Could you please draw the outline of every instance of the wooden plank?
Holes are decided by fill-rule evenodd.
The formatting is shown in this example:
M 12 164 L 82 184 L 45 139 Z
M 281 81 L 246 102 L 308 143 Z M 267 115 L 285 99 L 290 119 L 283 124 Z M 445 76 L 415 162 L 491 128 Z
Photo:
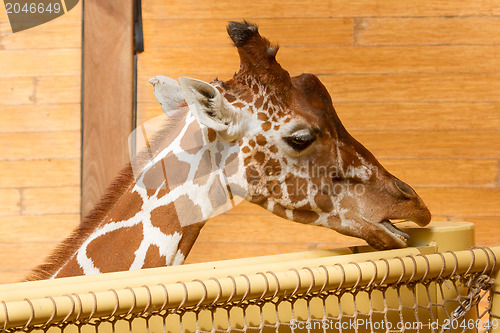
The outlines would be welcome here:
M 300 56 L 297 55 L 297 50 L 290 48 L 283 48 L 278 54 L 278 59 L 285 68 L 293 75 L 304 73 L 391 73 L 463 73 L 494 72 L 500 69 L 500 65 L 492 52 L 500 52 L 500 46 L 409 46 L 345 47 L 305 47 L 300 49 Z M 481 59 L 480 63 L 476 59 Z
M 138 103 L 137 112 L 137 124 L 141 124 L 153 118 L 164 114 L 160 107 L 160 103 Z
M 419 187 L 473 187 L 477 188 L 484 187 L 496 187 L 496 178 L 499 172 L 498 164 L 498 160 L 448 159 L 380 159 L 380 161 L 385 168 L 394 175 L 403 180 L 412 186 Z
M 81 101 L 81 75 L 76 76 L 61 76 L 56 79 L 52 77 L 40 77 L 36 78 L 36 90 L 35 97 L 37 104 L 63 104 L 70 103 L 79 104 Z
M 416 190 L 421 196 L 426 203 L 433 214 L 451 216 L 464 216 L 462 215 L 476 216 L 480 215 L 485 216 L 500 216 L 500 207 L 497 202 L 500 202 L 500 188 L 479 188 L 475 189 L 467 188 L 416 188 Z
M 348 103 L 336 102 L 335 108 L 342 122 L 348 130 L 497 130 L 500 126 L 500 114 L 498 110 L 500 103 L 476 102 L 478 103 L 463 102 L 459 103 L 449 102 L 438 103 L 434 102 L 411 103 Z M 154 112 L 154 107 L 149 108 L 144 107 L 145 113 Z M 412 96 L 413 100 L 418 97 Z
M 333 1 L 313 0 L 304 5 L 304 1 L 295 0 L 287 1 L 285 6 L 272 1 L 258 0 L 246 0 L 238 1 L 222 0 L 215 3 L 207 1 L 187 1 L 176 0 L 167 2 L 157 1 L 151 1 L 143 6 L 145 19 L 157 18 L 196 19 L 223 18 L 240 20 L 244 18 L 251 19 L 273 17 L 281 18 L 312 17 L 355 17 L 400 16 L 446 16 L 451 15 L 455 16 L 476 15 L 497 15 L 500 11 L 498 3 L 493 0 L 477 0 L 462 2 L 457 7 L 456 3 L 442 0 L 436 1 L 427 0 L 419 1 L 418 6 L 411 2 L 403 2 L 396 0 L 388 0 L 381 2 L 369 2 L 362 0 L 351 0 Z
M 151 78 L 157 75 L 165 75 L 163 70 L 159 69 L 153 72 L 157 74 L 150 73 L 148 74 L 143 74 L 141 70 L 138 73 L 137 88 L 138 90 L 137 92 L 138 108 L 141 103 L 150 103 L 160 105 L 156 100 L 153 94 L 153 86 L 147 81 Z
M 211 261 L 244 258 L 260 256 L 307 251 L 307 243 L 284 243 L 286 242 L 274 243 L 236 242 L 209 242 L 197 241 L 194 245 L 190 253 L 186 259 L 186 264 Z
M 30 271 L 28 270 L 4 270 L 0 269 L 0 284 L 12 283 L 19 282 L 23 281 Z M 1 256 L 0 259 L 1 261 Z
M 76 159 L 52 160 L 9 161 L 0 161 L 0 173 L 2 176 L 0 179 L 0 187 L 36 187 L 59 186 L 80 186 L 80 159 Z
M 365 18 L 357 20 L 356 29 L 356 41 L 357 45 L 373 45 L 446 44 L 472 44 L 476 45 L 497 44 L 500 42 L 500 21 L 499 17 L 483 16 L 477 17 L 422 17 L 414 18 L 410 17 L 400 18 Z
M 78 49 L 47 49 L 29 50 L 31 49 L 21 50 L 16 49 L 14 50 L 3 50 L 0 53 L 0 62 L 2 65 L 2 77 L 21 77 L 44 76 L 79 75 L 81 66 L 80 60 L 81 58 L 81 51 Z
M 481 217 L 475 216 L 468 216 L 466 217 L 455 217 L 452 219 L 458 221 L 462 221 L 473 222 L 475 225 L 475 230 L 476 244 L 479 246 L 500 246 L 500 239 L 497 232 L 500 221 L 500 216 Z
M 80 104 L 57 104 L 55 105 L 32 105 L 0 106 L 1 119 L 0 126 L 0 133 L 19 132 L 54 131 L 80 131 Z
M 9 22 L 0 22 L 0 50 L 8 50 L 23 49 L 23 50 L 73 48 L 80 50 L 81 46 L 81 28 L 82 24 L 80 16 L 80 20 L 72 20 L 66 19 L 56 20 L 40 25 L 26 33 L 20 33 L 12 34 Z
M 8 21 L 8 16 L 6 12 L 7 11 L 2 11 L 4 10 L 0 11 L 0 21 Z
M 26 77 L 22 78 L 21 77 L 15 78 L 5 78 L 1 77 L 0 80 L 0 97 L 1 103 L 0 107 L 7 105 L 19 105 L 28 104 L 30 105 L 34 103 L 35 99 L 34 92 L 35 94 L 35 79 Z
M 355 47 L 318 47 L 282 48 L 279 52 L 277 57 L 282 66 L 295 76 L 302 73 L 335 74 L 363 73 L 368 74 L 391 73 L 395 74 L 444 73 L 475 73 L 500 71 L 500 65 L 495 55 L 500 52 L 500 45 L 475 46 L 446 45 L 444 46 L 377 46 Z M 160 71 L 171 77 L 199 75 L 232 75 L 239 67 L 239 60 L 235 48 L 161 48 L 147 50 L 142 56 L 139 68 L 141 73 L 153 76 Z
M 353 136 L 370 150 L 373 154 L 379 158 L 453 158 L 476 159 L 495 159 L 500 157 L 500 131 L 394 131 L 390 132 L 370 131 L 350 131 Z
M 19 133 L 9 133 L 5 134 L 0 133 L 0 144 L 3 148 L 0 151 L 0 160 L 15 160 L 24 159 L 28 160 L 35 159 L 49 159 L 76 158 L 80 158 L 80 133 L 77 131 L 60 131 L 56 132 Z
M 67 215 L 44 215 L 0 217 L 0 244 L 10 244 L 25 243 L 46 242 L 51 243 L 61 241 L 67 237 L 79 224 L 81 219 L 79 214 L 71 214 Z
M 86 215 L 102 195 L 105 189 L 128 159 L 127 138 L 132 129 L 133 67 L 133 34 L 132 30 L 133 18 L 133 0 L 117 0 L 107 1 L 105 6 L 98 0 L 90 0 L 85 2 L 84 15 L 84 63 L 83 134 L 82 201 L 82 214 Z
M 49 215 L 56 214 L 80 214 L 80 186 L 70 186 L 68 187 L 57 187 L 35 188 L 28 188 L 23 191 L 22 214 L 25 215 L 40 215 L 45 214 Z
M 239 59 L 236 50 L 232 47 L 224 48 L 155 48 L 157 49 L 147 48 L 141 56 L 138 66 L 138 72 L 149 78 L 159 74 L 166 75 L 173 78 L 177 78 L 183 76 L 205 75 L 214 77 L 217 75 L 231 75 L 239 69 Z M 209 63 L 206 59 L 210 59 Z
M 354 19 L 350 18 L 332 19 L 304 19 L 300 18 L 294 19 L 262 19 L 258 21 L 260 33 L 270 40 L 282 46 L 353 45 L 353 31 Z M 195 19 L 177 20 L 144 20 L 144 37 L 148 48 L 167 47 L 227 47 L 232 45 L 225 28 L 228 22 L 226 19 L 217 19 L 199 20 Z
M 42 263 L 45 259 L 52 251 L 57 244 L 52 242 L 48 243 L 19 243 L 14 246 L 11 244 L 0 244 L 0 248 L 2 267 L 3 270 L 30 271 L 38 265 Z
M 321 80 L 331 93 L 334 102 L 358 102 L 362 101 L 379 102 L 474 102 L 500 102 L 500 75 L 496 73 L 483 73 L 479 74 L 469 73 L 461 73 L 459 74 L 443 74 L 435 75 L 431 74 L 405 75 L 340 75 L 320 76 Z
M 0 216 L 5 215 L 16 215 L 20 213 L 21 209 L 21 192 L 16 189 L 0 189 Z

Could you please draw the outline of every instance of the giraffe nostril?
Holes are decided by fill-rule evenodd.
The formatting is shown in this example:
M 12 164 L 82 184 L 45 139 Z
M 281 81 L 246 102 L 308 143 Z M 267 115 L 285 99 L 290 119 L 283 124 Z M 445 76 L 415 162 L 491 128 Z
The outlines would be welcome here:
M 413 197 L 417 196 L 417 195 L 414 189 L 409 185 L 402 181 L 398 179 L 395 179 L 394 183 L 398 190 L 400 190 L 404 195 L 409 197 Z

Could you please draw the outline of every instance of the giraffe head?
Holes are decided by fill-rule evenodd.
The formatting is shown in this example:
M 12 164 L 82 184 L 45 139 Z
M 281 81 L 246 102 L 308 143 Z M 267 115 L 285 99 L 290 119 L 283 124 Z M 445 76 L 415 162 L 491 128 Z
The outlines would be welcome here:
M 230 22 L 227 28 L 229 35 L 237 48 L 240 58 L 240 70 L 233 78 L 224 82 L 216 80 L 210 83 L 188 78 L 180 78 L 179 82 L 185 99 L 198 121 L 209 129 L 219 141 L 232 142 L 240 147 L 240 165 L 244 170 L 246 199 L 262 206 L 279 216 L 302 223 L 322 225 L 348 235 L 362 238 L 375 248 L 384 249 L 405 247 L 408 236 L 393 225 L 390 220 L 398 219 L 411 220 L 423 227 L 430 222 L 431 214 L 421 199 L 411 187 L 388 172 L 366 148 L 349 134 L 342 124 L 334 108 L 328 91 L 314 74 L 305 74 L 293 77 L 276 62 L 277 47 L 273 47 L 268 40 L 259 35 L 257 26 L 247 23 Z M 172 96 L 179 94 L 178 88 Z

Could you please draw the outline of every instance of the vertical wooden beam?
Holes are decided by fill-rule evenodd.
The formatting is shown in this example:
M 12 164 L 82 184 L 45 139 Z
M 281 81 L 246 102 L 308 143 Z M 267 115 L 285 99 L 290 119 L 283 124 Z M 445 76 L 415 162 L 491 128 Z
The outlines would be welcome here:
M 133 77 L 133 0 L 84 0 L 83 69 L 82 148 L 82 216 L 86 215 L 98 201 L 109 184 L 128 160 L 127 138 L 132 129 Z

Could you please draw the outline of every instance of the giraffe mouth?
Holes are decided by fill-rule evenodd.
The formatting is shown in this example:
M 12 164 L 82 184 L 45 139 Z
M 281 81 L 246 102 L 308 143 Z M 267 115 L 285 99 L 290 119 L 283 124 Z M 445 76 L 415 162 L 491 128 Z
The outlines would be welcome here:
M 409 239 L 410 238 L 408 234 L 404 232 L 395 226 L 394 223 L 398 223 L 396 221 L 392 222 L 387 219 L 380 222 L 380 226 L 381 224 L 385 229 L 387 231 L 391 234 L 390 235 L 398 241 L 403 242 L 406 246 L 406 244 Z

